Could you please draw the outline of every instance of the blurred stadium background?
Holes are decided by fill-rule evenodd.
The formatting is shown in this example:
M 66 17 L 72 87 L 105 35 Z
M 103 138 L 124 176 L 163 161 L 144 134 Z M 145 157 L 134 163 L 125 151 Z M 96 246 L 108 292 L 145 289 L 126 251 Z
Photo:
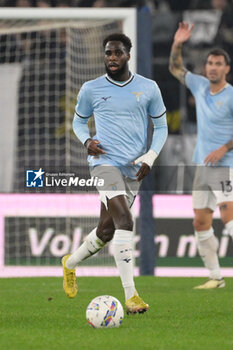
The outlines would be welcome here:
M 0 1 L 0 90 L 1 112 L 0 147 L 0 277 L 21 276 L 61 276 L 60 260 L 63 255 L 74 250 L 98 222 L 99 208 L 98 196 L 94 190 L 88 191 L 73 187 L 58 187 L 26 188 L 26 171 L 43 169 L 47 174 L 74 173 L 79 177 L 88 176 L 85 150 L 72 132 L 72 117 L 78 91 L 83 83 L 104 73 L 102 58 L 102 39 L 111 32 L 122 31 L 131 37 L 135 49 L 132 53 L 131 69 L 156 81 L 161 89 L 167 110 L 169 137 L 156 165 L 144 183 L 134 208 L 135 224 L 135 273 L 144 275 L 171 276 L 208 276 L 198 255 L 192 228 L 192 215 L 191 194 L 193 171 L 191 159 L 195 140 L 196 128 L 194 100 L 190 93 L 173 78 L 168 70 L 168 59 L 174 33 L 180 20 L 185 20 L 196 25 L 192 38 L 183 48 L 186 67 L 196 73 L 202 73 L 205 55 L 212 46 L 225 48 L 233 59 L 233 2 L 225 0 L 200 1 L 196 0 L 175 1 L 24 1 Z M 117 274 L 110 245 L 97 255 L 83 263 L 78 275 L 99 275 L 112 276 Z M 216 211 L 214 225 L 220 243 L 219 254 L 224 276 L 233 276 L 232 259 L 233 248 Z M 227 80 L 232 84 L 233 76 L 231 72 Z M 89 126 L 94 133 L 94 123 L 92 119 Z

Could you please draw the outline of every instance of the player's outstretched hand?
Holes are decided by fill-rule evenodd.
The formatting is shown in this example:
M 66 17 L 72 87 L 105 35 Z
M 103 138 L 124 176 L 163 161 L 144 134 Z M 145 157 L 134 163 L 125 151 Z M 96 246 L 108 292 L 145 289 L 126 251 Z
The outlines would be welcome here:
M 191 36 L 194 25 L 188 26 L 190 25 L 186 22 L 181 22 L 180 21 L 179 26 L 174 36 L 174 42 L 177 44 L 182 44 L 188 40 Z
M 226 146 L 224 145 L 222 146 L 216 150 L 212 151 L 205 159 L 204 161 L 205 165 L 211 164 L 209 165 L 215 166 L 218 162 L 225 154 L 228 150 Z
M 85 146 L 87 149 L 88 155 L 96 156 L 100 154 L 106 154 L 106 152 L 105 151 L 101 149 L 100 145 L 100 141 L 96 140 L 88 139 L 85 144 Z

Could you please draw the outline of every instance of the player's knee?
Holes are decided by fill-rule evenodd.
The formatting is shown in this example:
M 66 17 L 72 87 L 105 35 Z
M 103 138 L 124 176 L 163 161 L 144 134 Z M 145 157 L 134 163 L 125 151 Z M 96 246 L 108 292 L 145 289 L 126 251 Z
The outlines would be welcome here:
M 99 238 L 105 243 L 110 242 L 113 237 L 115 229 L 116 228 L 110 227 L 106 228 L 97 228 L 97 232 L 96 233 L 98 238 Z
M 132 231 L 133 229 L 133 221 L 130 211 L 129 213 L 125 212 L 126 213 L 123 213 L 118 221 L 115 225 L 117 229 L 126 230 L 128 231 Z
M 207 221 L 201 220 L 195 217 L 193 221 L 193 226 L 195 230 L 195 231 L 199 232 L 200 231 L 208 230 L 210 227 L 209 223 L 205 222 Z
M 199 226 L 199 223 L 197 219 L 195 217 L 192 223 L 193 224 L 193 228 L 196 230 L 194 231 L 200 231 L 198 230 Z

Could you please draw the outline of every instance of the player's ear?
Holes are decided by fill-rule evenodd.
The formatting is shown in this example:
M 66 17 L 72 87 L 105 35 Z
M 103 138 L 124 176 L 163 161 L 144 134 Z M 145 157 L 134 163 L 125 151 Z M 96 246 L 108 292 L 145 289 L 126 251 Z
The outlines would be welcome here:
M 230 71 L 230 67 L 231 69 L 230 65 L 227 65 L 226 68 L 225 73 L 226 71 L 226 76 Z
M 202 68 L 202 72 L 206 77 L 206 63 Z
M 128 61 L 129 61 L 131 57 L 130 53 L 128 53 Z

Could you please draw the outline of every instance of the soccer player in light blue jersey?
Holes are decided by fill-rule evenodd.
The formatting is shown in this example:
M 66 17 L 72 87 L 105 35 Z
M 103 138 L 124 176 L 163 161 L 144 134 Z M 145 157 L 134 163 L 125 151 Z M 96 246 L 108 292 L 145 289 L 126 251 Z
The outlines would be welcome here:
M 142 179 L 148 174 L 154 162 L 161 150 L 167 137 L 166 111 L 159 88 L 155 82 L 129 71 L 128 62 L 130 58 L 131 40 L 123 34 L 112 34 L 103 41 L 106 74 L 94 80 L 84 83 L 79 93 L 73 124 L 74 133 L 87 149 L 91 175 L 104 180 L 104 187 L 97 186 L 100 195 L 101 203 L 100 219 L 97 228 L 93 229 L 84 242 L 71 256 L 67 255 L 62 259 L 64 275 L 64 288 L 67 295 L 72 298 L 78 293 L 75 278 L 75 268 L 80 262 L 99 251 L 108 242 L 113 239 L 113 253 L 125 293 L 126 307 L 127 313 L 142 313 L 148 310 L 149 306 L 140 298 L 134 284 L 133 271 L 133 221 L 130 209 L 137 193 Z M 148 151 L 147 149 L 147 137 L 148 117 L 152 120 L 154 127 L 153 139 Z M 91 139 L 88 126 L 88 120 L 94 113 L 96 135 Z
M 233 87 L 226 82 L 226 77 L 230 69 L 230 57 L 223 49 L 214 49 L 209 52 L 205 64 L 205 69 L 206 77 L 191 73 L 184 68 L 182 57 L 182 44 L 190 38 L 193 28 L 186 23 L 182 22 L 175 34 L 170 57 L 170 71 L 181 83 L 186 85 L 191 90 L 196 102 L 197 128 L 197 139 L 193 159 L 194 163 L 198 165 L 195 176 L 193 191 L 193 205 L 195 217 L 193 222 L 199 253 L 203 261 L 205 266 L 209 271 L 209 280 L 200 286 L 194 287 L 197 289 L 206 289 L 221 288 L 225 286 L 225 282 L 221 275 L 217 252 L 218 244 L 212 225 L 213 211 L 219 206 L 221 218 L 229 234 L 233 237 Z

